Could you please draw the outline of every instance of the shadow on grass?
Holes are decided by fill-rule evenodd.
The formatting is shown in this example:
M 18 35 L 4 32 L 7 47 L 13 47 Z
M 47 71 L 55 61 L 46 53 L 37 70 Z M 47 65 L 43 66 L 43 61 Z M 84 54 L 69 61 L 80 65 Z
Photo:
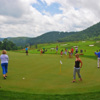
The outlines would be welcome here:
M 62 95 L 56 94 L 56 95 L 42 94 L 36 94 L 22 93 L 16 92 L 6 91 L 0 90 L 0 100 L 100 100 L 100 92 L 89 93 L 79 94 L 71 94 L 67 95 L 67 94 Z

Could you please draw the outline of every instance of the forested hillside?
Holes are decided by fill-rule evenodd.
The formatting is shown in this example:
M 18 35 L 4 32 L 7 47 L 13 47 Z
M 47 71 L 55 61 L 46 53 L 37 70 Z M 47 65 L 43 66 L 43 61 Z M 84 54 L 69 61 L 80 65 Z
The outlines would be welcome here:
M 23 37 L 9 38 L 7 39 L 9 40 L 16 44 L 18 46 L 35 45 L 33 44 L 47 43 L 62 42 L 74 41 L 87 40 L 100 40 L 100 22 L 82 31 L 76 32 L 62 32 L 56 31 L 48 32 L 40 36 L 33 38 Z M 1 39 L 2 41 L 2 38 Z
M 7 40 L 9 39 L 5 39 L 1 42 L 0 40 L 0 50 L 5 50 L 3 49 L 10 50 L 17 50 L 18 49 L 16 45 L 17 44 L 12 43 L 14 42 Z
M 0 41 L 3 41 L 4 39 L 5 38 L 0 38 Z
M 29 44 L 29 42 L 28 41 L 32 38 L 24 37 L 17 37 L 13 38 L 8 38 L 8 40 L 12 41 L 14 43 L 18 46 L 24 46 Z
M 76 32 L 76 33 L 64 38 L 58 40 L 59 42 L 72 41 L 86 40 L 100 40 L 100 22 L 82 31 L 78 32 Z
M 22 37 L 10 38 L 6 38 L 16 44 L 18 46 L 25 46 L 37 44 L 42 43 L 53 43 L 58 41 L 58 39 L 63 38 L 70 35 L 74 34 L 76 32 L 69 32 L 71 33 L 67 32 L 63 32 L 55 31 L 51 31 L 53 32 L 48 32 L 44 34 L 34 38 Z
M 71 33 L 67 32 L 61 32 L 57 31 L 59 32 L 54 31 L 53 32 L 49 32 L 35 38 L 30 39 L 29 43 L 33 44 L 44 43 L 51 43 L 59 41 L 58 40 L 58 39 L 63 38 L 70 35 L 74 34 L 76 32 L 69 32 Z

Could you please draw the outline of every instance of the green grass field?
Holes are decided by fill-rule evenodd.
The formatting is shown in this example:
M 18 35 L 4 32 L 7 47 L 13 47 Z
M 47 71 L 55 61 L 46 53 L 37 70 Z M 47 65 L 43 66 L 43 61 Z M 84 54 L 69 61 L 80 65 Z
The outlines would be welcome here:
M 31 48 L 29 48 L 29 53 L 35 54 L 39 54 L 41 52 L 39 50 L 43 48 L 47 49 L 47 53 L 46 51 L 45 54 L 55 54 L 56 50 L 55 49 L 53 50 L 52 48 L 56 48 L 57 45 L 59 49 L 58 48 L 58 53 L 59 55 L 62 49 L 65 50 L 66 47 L 68 50 L 68 51 L 73 47 L 75 51 L 75 47 L 73 46 L 78 46 L 78 50 L 80 51 L 80 49 L 83 49 L 84 52 L 85 50 L 87 51 L 83 53 L 87 56 L 94 56 L 94 51 L 99 50 L 100 48 L 100 41 L 77 41 L 75 42 L 70 42 L 58 43 L 54 43 L 42 44 L 38 44 L 37 47 L 39 48 L 35 49 L 35 46 L 31 46 Z M 21 52 L 23 53 L 26 51 L 24 50 L 21 50 L 17 52 Z M 88 46 L 90 45 L 95 45 L 92 47 Z
M 0 87 L 1 85 L 0 92 L 0 100 L 20 100 L 24 99 L 35 100 L 77 100 L 75 99 L 82 100 L 95 100 L 93 99 L 99 100 L 100 96 L 99 97 L 100 91 L 100 78 L 99 80 L 100 74 L 100 69 L 97 68 L 97 60 L 95 56 L 93 50 L 94 51 L 100 48 L 96 46 L 97 47 L 88 47 L 86 54 L 84 54 L 84 56 L 79 57 L 81 58 L 83 62 L 83 66 L 81 70 L 81 73 L 83 80 L 81 83 L 78 78 L 78 76 L 76 83 L 72 83 L 73 77 L 73 72 L 75 57 L 71 58 L 70 58 L 63 56 L 63 58 L 61 58 L 59 54 L 45 54 L 41 55 L 39 54 L 29 53 L 29 56 L 26 56 L 25 53 L 15 52 L 11 52 L 13 51 L 8 52 L 9 58 L 9 63 L 8 76 L 6 80 L 4 80 L 2 76 L 2 71 L 0 67 Z M 63 64 L 61 66 L 61 74 L 60 71 L 60 60 L 61 60 Z M 87 46 L 82 46 L 85 47 Z M 91 53 L 90 51 L 91 49 Z M 89 51 L 89 55 L 88 53 Z

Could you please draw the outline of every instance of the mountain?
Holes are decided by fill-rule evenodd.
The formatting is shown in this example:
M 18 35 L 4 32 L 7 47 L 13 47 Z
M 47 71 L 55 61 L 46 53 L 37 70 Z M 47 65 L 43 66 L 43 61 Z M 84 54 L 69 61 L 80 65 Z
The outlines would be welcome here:
M 35 38 L 30 39 L 30 43 L 33 44 L 43 43 L 54 42 L 64 42 L 73 41 L 88 40 L 100 40 L 100 22 L 84 30 L 76 32 L 61 32 L 57 31 L 49 32 Z
M 43 43 L 47 43 L 62 42 L 74 41 L 87 40 L 100 40 L 100 22 L 82 31 L 76 32 L 62 32 L 56 31 L 48 32 L 44 34 L 34 38 L 23 37 L 9 38 L 7 39 L 9 40 L 16 44 L 18 46 L 32 45 L 37 44 Z M 0 39 L 3 40 L 1 37 Z
M 0 38 L 0 41 L 3 41 L 4 39 L 5 38 Z
M 12 37 L 14 38 L 8 37 L 10 38 L 6 38 L 16 44 L 18 46 L 23 46 L 28 45 L 28 41 L 32 38 L 24 37 Z
M 69 32 L 63 32 L 55 31 L 51 31 L 53 32 L 48 32 L 44 34 L 34 38 L 22 37 L 16 37 L 10 38 L 12 37 L 6 38 L 16 44 L 18 46 L 32 45 L 42 43 L 50 43 L 57 42 L 58 39 L 63 38 L 67 36 L 74 34 L 74 32 L 70 32 L 70 35 L 69 33 Z
M 51 43 L 59 41 L 58 40 L 58 39 L 63 38 L 70 35 L 74 34 L 76 32 L 69 32 L 71 33 L 67 32 L 63 32 L 55 31 L 51 31 L 53 32 L 49 32 L 35 38 L 31 38 L 28 42 L 31 44 L 35 44 L 44 43 Z
M 65 42 L 69 41 L 73 41 L 86 40 L 100 40 L 100 22 L 82 31 L 76 32 L 76 33 L 71 35 L 58 40 L 59 42 L 63 42 L 67 41 Z

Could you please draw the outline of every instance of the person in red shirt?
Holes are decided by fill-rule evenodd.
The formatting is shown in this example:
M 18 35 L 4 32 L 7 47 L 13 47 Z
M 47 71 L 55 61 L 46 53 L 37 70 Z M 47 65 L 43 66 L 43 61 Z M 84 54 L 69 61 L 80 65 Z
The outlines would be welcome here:
M 75 49 L 71 48 L 71 56 L 73 59 L 73 54 L 74 50 Z
M 75 49 L 71 48 L 71 52 L 73 55 L 74 50 Z
M 63 54 L 63 50 L 61 50 L 61 58 Z

